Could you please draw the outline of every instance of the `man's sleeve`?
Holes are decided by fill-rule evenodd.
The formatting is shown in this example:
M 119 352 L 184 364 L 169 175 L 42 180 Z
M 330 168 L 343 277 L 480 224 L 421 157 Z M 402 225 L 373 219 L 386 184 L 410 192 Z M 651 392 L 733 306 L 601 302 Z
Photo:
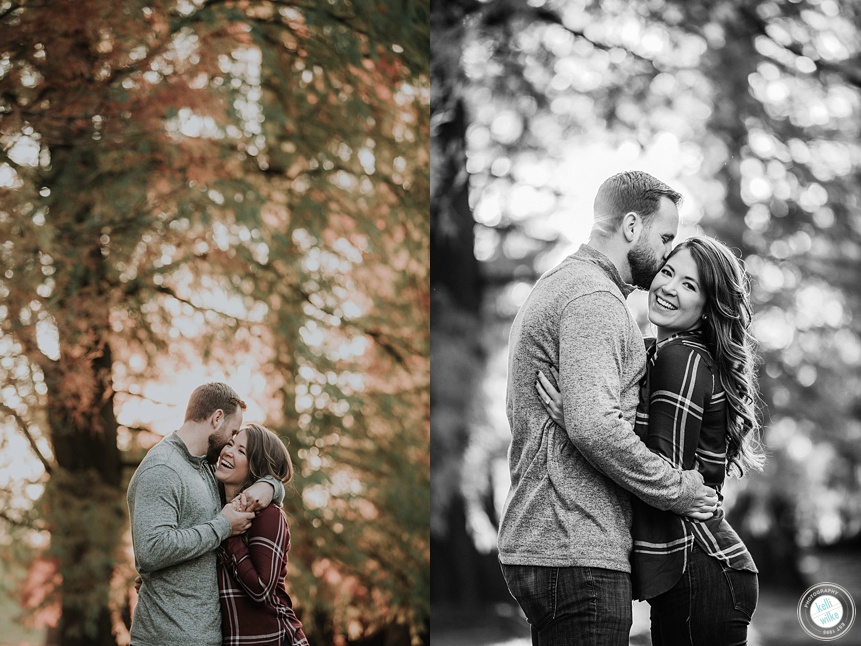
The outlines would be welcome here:
M 208 522 L 185 529 L 179 529 L 181 502 L 180 498 L 181 484 L 178 474 L 167 466 L 157 465 L 138 473 L 136 479 L 134 511 L 131 520 L 135 558 L 141 573 L 160 570 L 197 557 L 216 548 L 231 532 L 231 525 L 221 512 Z
M 283 504 L 285 493 L 284 487 L 281 481 L 272 476 L 264 476 L 258 481 L 268 483 L 273 487 L 274 491 L 271 503 L 281 507 Z
M 596 292 L 574 300 L 563 311 L 560 332 L 559 384 L 563 399 L 566 430 L 570 440 L 591 464 L 619 485 L 654 507 L 679 513 L 686 511 L 692 502 L 696 480 L 690 473 L 680 471 L 647 448 L 624 418 L 621 405 L 622 369 L 626 359 L 629 315 L 625 304 L 609 292 Z

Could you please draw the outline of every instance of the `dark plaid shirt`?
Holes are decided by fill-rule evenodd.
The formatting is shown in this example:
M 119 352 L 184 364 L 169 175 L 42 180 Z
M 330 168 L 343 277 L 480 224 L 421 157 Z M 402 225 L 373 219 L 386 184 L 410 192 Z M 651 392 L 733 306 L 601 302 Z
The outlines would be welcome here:
M 677 467 L 687 470 L 696 468 L 703 475 L 705 483 L 720 492 L 725 478 L 727 429 L 727 399 L 709 351 L 697 331 L 678 333 L 648 348 L 647 371 L 643 381 L 635 428 L 636 432 L 649 448 Z M 725 519 L 722 508 L 709 521 L 699 522 L 651 507 L 634 497 L 632 576 L 634 594 L 637 599 L 650 599 L 672 588 L 685 571 L 690 550 L 695 542 L 708 554 L 730 568 L 757 572 L 753 559 L 741 540 Z
M 275 506 L 269 506 L 259 513 L 244 536 L 235 536 L 223 541 L 219 549 L 218 577 L 222 619 L 222 646 L 309 646 L 301 624 L 294 611 L 285 587 L 288 551 L 290 547 L 290 532 L 282 510 Z

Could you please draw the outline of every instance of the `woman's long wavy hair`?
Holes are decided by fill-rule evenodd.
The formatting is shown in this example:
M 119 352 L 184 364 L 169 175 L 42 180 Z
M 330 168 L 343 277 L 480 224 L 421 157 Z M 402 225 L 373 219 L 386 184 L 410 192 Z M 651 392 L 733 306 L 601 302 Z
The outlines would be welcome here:
M 289 453 L 284 443 L 274 432 L 264 426 L 257 424 L 247 424 L 241 428 L 247 433 L 246 451 L 249 468 L 248 477 L 240 484 L 239 491 L 244 490 L 265 476 L 273 476 L 286 485 L 293 480 L 294 471 Z
M 683 241 L 673 249 L 670 257 L 684 249 L 688 249 L 698 269 L 701 287 L 706 299 L 703 311 L 702 329 L 705 342 L 713 356 L 728 401 L 727 474 L 731 475 L 735 469 L 740 477 L 748 470 L 761 470 L 765 462 L 765 455 L 760 438 L 761 427 L 758 416 L 760 402 L 756 374 L 756 342 L 749 329 L 752 320 L 749 279 L 742 263 L 724 244 L 705 236 L 696 236 Z

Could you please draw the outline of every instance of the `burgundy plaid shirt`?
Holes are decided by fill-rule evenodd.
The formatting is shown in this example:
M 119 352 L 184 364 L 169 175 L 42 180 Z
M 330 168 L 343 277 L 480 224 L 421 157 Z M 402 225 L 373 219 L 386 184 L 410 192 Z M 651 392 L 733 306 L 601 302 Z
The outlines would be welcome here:
M 244 536 L 233 536 L 222 542 L 219 551 L 218 577 L 222 618 L 222 646 L 309 646 L 300 623 L 292 608 L 292 602 L 285 589 L 288 553 L 290 546 L 290 532 L 281 508 L 271 505 L 259 512 Z
M 705 484 L 716 489 L 719 495 L 725 478 L 727 430 L 727 399 L 711 355 L 697 330 L 676 334 L 648 348 L 646 375 L 642 383 L 635 430 L 650 449 L 677 467 L 687 470 L 696 468 L 703 475 Z M 741 540 L 725 519 L 722 508 L 708 521 L 699 522 L 648 506 L 633 496 L 633 527 L 632 584 L 636 599 L 650 599 L 672 588 L 685 572 L 689 552 L 695 542 L 708 554 L 722 562 L 724 567 L 757 572 L 753 559 Z

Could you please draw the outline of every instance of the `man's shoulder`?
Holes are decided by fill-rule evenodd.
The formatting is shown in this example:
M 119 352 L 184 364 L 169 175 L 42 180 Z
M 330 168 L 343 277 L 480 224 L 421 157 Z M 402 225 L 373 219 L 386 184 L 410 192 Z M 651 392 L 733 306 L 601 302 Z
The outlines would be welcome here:
M 544 326 L 551 321 L 561 321 L 560 317 L 573 316 L 591 318 L 598 317 L 603 321 L 607 319 L 627 323 L 628 314 L 627 303 L 624 296 L 616 285 L 601 268 L 592 263 L 570 256 L 547 272 L 539 279 L 519 315 L 534 325 Z
M 187 462 L 183 457 L 179 449 L 166 439 L 164 439 L 148 451 L 142 460 L 137 470 L 138 474 L 151 470 L 166 470 L 176 472 L 182 469 Z
M 178 452 L 163 441 L 149 450 L 140 463 L 129 481 L 127 494 L 130 504 L 137 498 L 136 494 L 142 488 L 151 493 L 156 490 L 163 491 L 170 490 L 174 491 L 182 487 L 183 477 L 177 466 L 177 461 L 173 454 Z
M 587 260 L 572 255 L 544 274 L 539 280 L 539 284 L 543 284 L 546 290 L 564 292 L 572 299 L 585 295 L 598 292 L 607 292 L 624 301 L 623 297 L 618 287 L 601 267 Z
M 178 448 L 166 437 L 160 441 L 148 451 L 142 462 L 146 462 L 169 461 L 176 455 L 179 453 Z

